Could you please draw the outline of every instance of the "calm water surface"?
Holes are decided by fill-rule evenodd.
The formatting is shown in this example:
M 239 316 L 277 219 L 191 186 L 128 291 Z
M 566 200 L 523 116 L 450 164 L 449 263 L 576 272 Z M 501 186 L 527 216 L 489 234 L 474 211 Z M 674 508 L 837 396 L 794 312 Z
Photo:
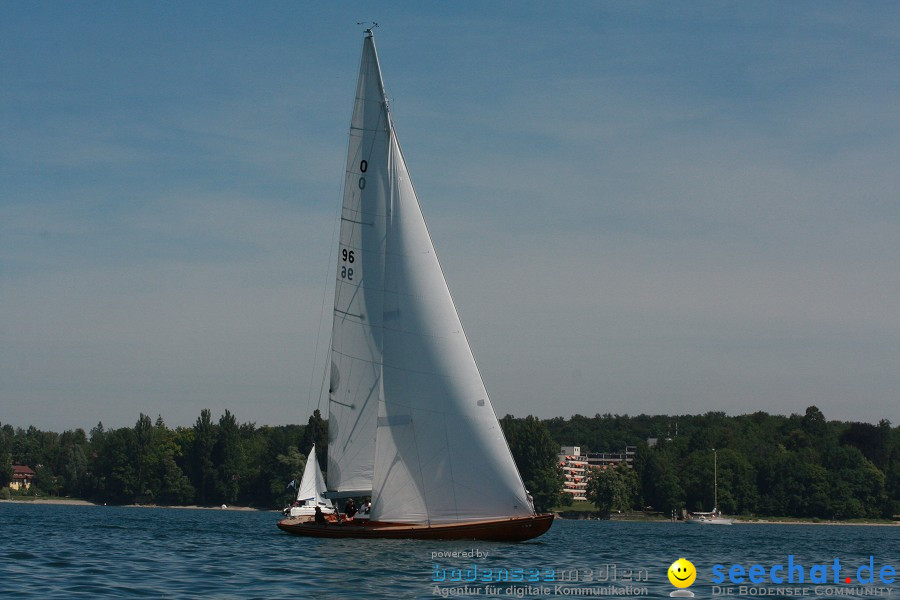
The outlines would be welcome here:
M 505 583 L 493 594 L 482 580 L 469 584 L 469 597 L 536 598 L 589 597 L 575 592 L 597 592 L 598 587 L 639 588 L 629 596 L 667 598 L 673 589 L 666 576 L 667 567 L 679 557 L 686 557 L 698 568 L 697 582 L 690 588 L 698 598 L 715 598 L 711 580 L 713 564 L 771 565 L 786 562 L 789 554 L 808 571 L 815 564 L 831 565 L 837 557 L 843 566 L 842 577 L 874 557 L 875 571 L 887 563 L 900 571 L 900 527 L 737 525 L 731 527 L 693 526 L 680 523 L 634 523 L 557 521 L 546 536 L 519 544 L 460 542 L 317 540 L 290 536 L 275 528 L 278 513 L 235 511 L 37 505 L 0 502 L 0 590 L 5 598 L 114 598 L 433 598 L 459 590 L 466 583 L 448 581 L 474 575 L 474 565 L 480 578 L 488 569 L 525 570 L 545 579 L 548 570 L 578 572 L 581 578 L 591 570 L 595 581 L 564 582 L 564 589 L 555 589 L 560 582 Z M 821 597 L 863 597 L 831 594 L 852 591 L 854 585 L 828 586 Z M 487 557 L 437 557 L 436 552 L 470 552 L 476 550 Z M 883 590 L 881 598 L 900 598 L 900 580 L 893 582 L 889 595 Z M 807 583 L 804 587 L 809 597 L 816 597 L 814 584 Z M 643 571 L 648 581 L 628 582 Z M 610 565 L 616 564 L 616 581 L 612 581 Z M 778 597 L 804 597 L 802 592 Z

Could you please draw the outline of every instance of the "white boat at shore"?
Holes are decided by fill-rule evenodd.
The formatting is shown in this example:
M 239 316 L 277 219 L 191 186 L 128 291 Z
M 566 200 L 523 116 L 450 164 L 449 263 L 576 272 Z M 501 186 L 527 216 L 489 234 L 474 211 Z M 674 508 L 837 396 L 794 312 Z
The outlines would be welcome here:
M 730 518 L 722 516 L 718 511 L 713 511 L 709 512 L 696 512 L 691 514 L 689 519 L 686 522 L 694 524 L 719 525 L 732 525 L 734 520 Z

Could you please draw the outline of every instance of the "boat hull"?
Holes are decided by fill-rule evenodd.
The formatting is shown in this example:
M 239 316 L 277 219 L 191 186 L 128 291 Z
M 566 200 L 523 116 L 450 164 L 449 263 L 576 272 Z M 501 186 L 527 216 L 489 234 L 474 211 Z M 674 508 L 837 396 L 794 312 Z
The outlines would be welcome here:
M 532 516 L 470 522 L 434 525 L 414 525 L 402 523 L 390 523 L 370 521 L 346 521 L 340 524 L 332 523 L 321 525 L 311 522 L 302 522 L 292 519 L 285 519 L 276 523 L 279 528 L 291 534 L 311 537 L 330 538 L 414 539 L 445 540 L 473 540 L 517 542 L 535 538 L 546 532 L 552 524 L 553 514 L 540 514 Z
M 692 524 L 707 525 L 733 525 L 733 519 L 720 518 L 702 519 L 694 518 L 693 519 L 689 519 L 685 522 Z

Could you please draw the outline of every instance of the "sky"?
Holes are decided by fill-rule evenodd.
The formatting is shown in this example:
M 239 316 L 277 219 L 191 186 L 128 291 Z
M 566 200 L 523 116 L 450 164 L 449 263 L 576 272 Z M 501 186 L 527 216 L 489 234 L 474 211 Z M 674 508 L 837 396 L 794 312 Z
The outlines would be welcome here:
M 352 105 L 365 21 L 377 21 L 376 42 L 398 136 L 451 291 L 498 416 L 601 414 L 800 413 L 817 405 L 828 419 L 900 423 L 900 8 L 895 2 L 190 2 L 0 2 L 0 423 L 54 430 L 132 426 L 142 412 L 173 426 L 191 426 L 204 408 L 259 425 L 302 424 L 317 405 L 328 343 L 335 237 Z

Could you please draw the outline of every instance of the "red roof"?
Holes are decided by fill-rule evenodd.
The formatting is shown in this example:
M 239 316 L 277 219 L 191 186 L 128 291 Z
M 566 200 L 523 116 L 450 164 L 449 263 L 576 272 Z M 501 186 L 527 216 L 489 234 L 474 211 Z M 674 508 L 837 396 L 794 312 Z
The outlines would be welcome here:
M 35 477 L 35 473 L 30 467 L 21 465 L 13 465 L 12 467 L 14 479 L 26 479 Z

